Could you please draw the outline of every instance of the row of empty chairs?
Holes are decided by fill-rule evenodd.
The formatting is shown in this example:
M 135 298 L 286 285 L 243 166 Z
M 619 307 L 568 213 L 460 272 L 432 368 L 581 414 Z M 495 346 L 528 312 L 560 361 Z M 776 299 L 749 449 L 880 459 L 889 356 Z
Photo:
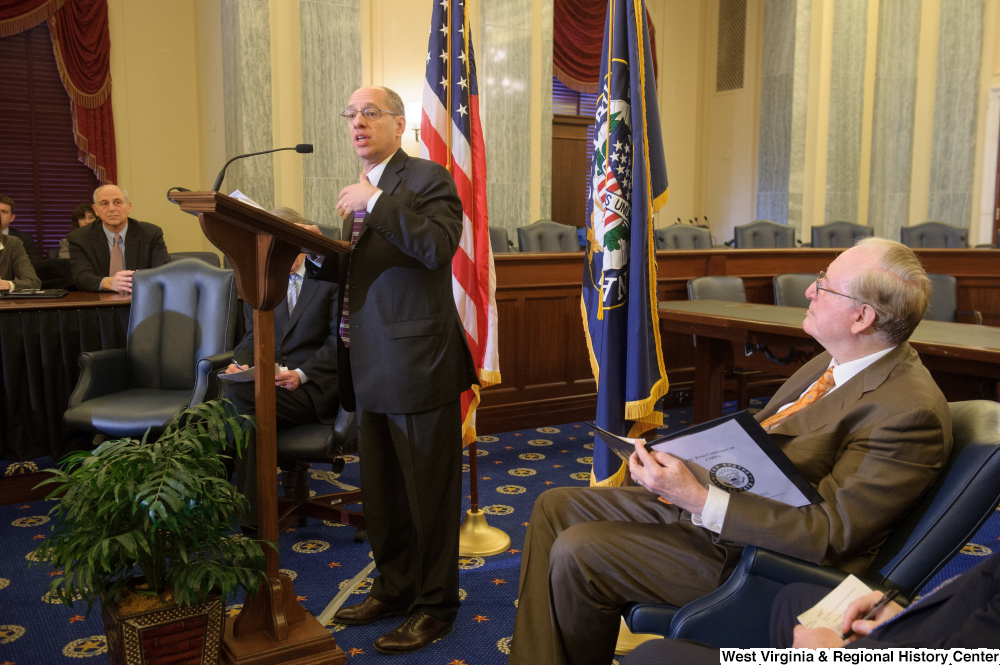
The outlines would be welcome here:
M 517 229 L 519 252 L 579 252 L 585 244 L 584 231 L 577 227 L 548 220 L 543 220 Z M 739 249 L 796 248 L 795 228 L 767 220 L 757 220 L 751 223 L 735 227 L 735 237 L 725 245 Z M 928 222 L 901 229 L 900 241 L 910 248 L 968 248 L 968 230 L 935 221 Z M 710 249 L 715 245 L 708 227 L 685 224 L 674 225 L 654 231 L 655 250 L 691 250 Z M 844 221 L 836 221 L 825 225 L 812 227 L 811 248 L 845 248 L 853 246 L 859 239 L 874 235 L 873 227 Z M 490 226 L 491 245 L 495 254 L 515 251 L 506 229 Z
M 957 322 L 959 316 L 971 316 L 977 325 L 982 325 L 982 317 L 980 312 L 974 310 L 960 311 L 957 304 L 957 282 L 954 276 L 942 274 L 928 274 L 932 284 L 931 300 L 924 317 L 928 320 L 952 322 Z M 687 285 L 689 300 L 709 299 L 743 303 L 747 302 L 745 287 L 742 279 L 734 276 L 705 276 L 690 280 Z M 804 293 L 817 278 L 817 274 L 807 273 L 790 273 L 779 275 L 773 278 L 774 299 L 776 305 L 803 308 L 809 307 L 809 302 Z

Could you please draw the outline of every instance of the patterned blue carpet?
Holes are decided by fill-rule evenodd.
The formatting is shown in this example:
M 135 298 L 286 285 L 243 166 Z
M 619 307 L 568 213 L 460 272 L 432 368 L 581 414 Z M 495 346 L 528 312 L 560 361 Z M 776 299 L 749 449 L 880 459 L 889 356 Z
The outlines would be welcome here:
M 593 436 L 584 422 L 480 437 L 479 444 L 480 503 L 491 525 L 511 535 L 511 550 L 488 558 L 470 558 L 460 560 L 462 605 L 453 635 L 413 655 L 388 659 L 373 649 L 373 639 L 395 627 L 396 618 L 363 627 L 328 626 L 353 664 L 390 662 L 399 664 L 484 665 L 505 663 L 513 626 L 521 550 L 526 526 L 535 497 L 550 486 L 588 486 Z M 45 501 L 0 507 L 0 532 L 4 546 L 0 550 L 0 665 L 48 665 L 107 662 L 104 632 L 99 606 L 86 618 L 80 605 L 72 608 L 53 603 L 45 594 L 51 571 L 46 565 L 28 567 L 31 550 L 50 532 Z M 353 529 L 312 520 L 306 528 L 291 529 L 280 535 L 281 566 L 295 578 L 296 591 L 305 608 L 318 615 L 343 585 L 370 561 L 369 545 L 353 543 Z M 928 586 L 970 568 L 1000 545 L 1000 511 Z M 352 457 L 340 477 L 332 477 L 324 466 L 313 470 L 312 488 L 320 493 L 337 490 L 328 480 L 347 485 L 358 485 L 358 458 Z M 676 409 L 665 414 L 667 429 L 684 428 L 690 421 L 690 409 Z M 360 601 L 370 584 L 367 580 L 348 603 Z M 236 597 L 227 608 L 232 615 L 238 611 L 240 599 Z

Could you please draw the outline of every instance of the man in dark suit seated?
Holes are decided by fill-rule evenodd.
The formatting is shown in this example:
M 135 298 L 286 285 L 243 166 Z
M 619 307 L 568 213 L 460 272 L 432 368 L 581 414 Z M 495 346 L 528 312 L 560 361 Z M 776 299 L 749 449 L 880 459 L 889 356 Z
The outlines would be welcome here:
M 17 217 L 14 213 L 15 202 L 11 197 L 4 195 L 0 195 L 0 226 L 2 226 L 2 234 L 6 237 L 16 237 L 21 241 L 26 255 L 32 266 L 36 266 L 40 259 L 34 239 L 31 234 L 10 227 L 11 222 Z
M 303 263 L 306 255 L 300 253 L 290 272 L 286 298 L 274 311 L 275 360 L 283 369 L 275 375 L 277 425 L 281 428 L 317 421 L 333 425 L 339 410 L 337 381 L 336 314 L 338 288 L 336 284 L 306 277 Z M 248 499 L 249 511 L 240 520 L 246 526 L 255 528 L 257 506 L 255 449 L 252 443 L 236 462 L 238 490 Z M 254 364 L 254 342 L 253 309 L 245 304 L 246 334 L 234 350 L 234 363 L 227 368 L 227 373 L 239 372 Z M 225 398 L 231 400 L 239 413 L 253 415 L 256 411 L 254 382 L 232 383 L 225 391 Z
M 850 604 L 842 622 L 841 633 L 853 630 L 855 634 L 846 640 L 838 633 L 827 628 L 807 628 L 797 623 L 797 616 L 819 602 L 831 589 L 817 585 L 798 583 L 787 586 L 776 596 L 771 613 L 771 646 L 775 648 L 920 648 L 949 649 L 1000 648 L 1000 553 L 995 553 L 970 570 L 945 582 L 904 609 L 892 601 L 870 621 L 860 620 L 882 597 L 882 592 L 876 591 Z M 719 649 L 693 641 L 665 639 L 651 641 L 640 646 L 624 660 L 623 665 L 650 665 L 664 663 L 707 664 L 720 662 Z
M 822 503 L 798 508 L 753 494 L 702 486 L 679 459 L 637 446 L 628 466 L 637 488 L 563 488 L 544 492 L 536 502 L 525 541 L 520 580 L 520 596 L 509 662 L 521 665 L 538 662 L 606 665 L 612 659 L 622 606 L 633 601 L 681 606 L 718 588 L 734 570 L 745 544 L 758 546 L 862 575 L 895 523 L 937 478 L 951 451 L 951 422 L 946 400 L 906 340 L 919 323 L 930 299 L 930 282 L 913 251 L 887 239 L 869 238 L 841 254 L 806 292 L 810 305 L 802 328 L 827 349 L 798 370 L 755 417 L 823 499 Z
M 115 185 L 105 185 L 94 191 L 94 208 L 101 223 L 93 223 L 73 231 L 67 237 L 70 253 L 72 277 L 78 289 L 88 291 L 112 291 L 131 293 L 132 273 L 137 270 L 155 268 L 170 261 L 162 230 L 157 225 L 138 221 L 129 217 L 132 206 L 127 192 Z
M 41 287 L 41 282 L 32 266 L 18 237 L 14 236 L 6 237 L 0 236 L 0 291 L 8 291 L 26 289 L 37 289 Z

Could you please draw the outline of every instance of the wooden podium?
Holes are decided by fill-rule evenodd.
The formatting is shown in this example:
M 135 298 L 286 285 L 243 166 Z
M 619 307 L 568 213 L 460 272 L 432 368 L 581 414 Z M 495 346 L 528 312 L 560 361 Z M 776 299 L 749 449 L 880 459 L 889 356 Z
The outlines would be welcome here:
M 331 240 L 220 193 L 208 192 L 174 192 L 172 196 L 182 210 L 198 217 L 206 237 L 226 255 L 234 269 L 236 282 L 241 298 L 253 307 L 256 375 L 256 443 L 259 538 L 278 543 L 276 423 L 274 371 L 274 309 L 285 299 L 290 269 L 297 255 L 303 251 L 326 256 L 350 251 L 350 243 Z M 253 600 L 248 595 L 238 616 L 227 619 L 221 658 L 228 665 L 343 665 L 348 659 L 328 630 L 298 602 L 291 579 L 279 576 L 279 554 L 270 547 L 264 547 L 267 579 Z

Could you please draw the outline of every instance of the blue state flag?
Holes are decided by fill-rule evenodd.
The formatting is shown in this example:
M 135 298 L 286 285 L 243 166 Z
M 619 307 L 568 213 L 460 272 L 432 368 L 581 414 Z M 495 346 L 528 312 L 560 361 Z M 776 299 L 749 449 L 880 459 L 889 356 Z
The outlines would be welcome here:
M 596 424 L 616 434 L 633 437 L 662 424 L 662 414 L 654 409 L 656 401 L 668 391 L 657 318 L 655 246 L 653 240 L 653 215 L 667 200 L 667 180 L 644 0 L 609 0 L 605 31 L 599 97 L 597 105 L 594 158 L 591 171 L 594 211 L 587 225 L 588 244 L 583 280 L 583 315 L 593 373 L 598 387 Z M 606 446 L 595 439 L 591 484 L 601 486 L 622 485 L 628 467 Z

